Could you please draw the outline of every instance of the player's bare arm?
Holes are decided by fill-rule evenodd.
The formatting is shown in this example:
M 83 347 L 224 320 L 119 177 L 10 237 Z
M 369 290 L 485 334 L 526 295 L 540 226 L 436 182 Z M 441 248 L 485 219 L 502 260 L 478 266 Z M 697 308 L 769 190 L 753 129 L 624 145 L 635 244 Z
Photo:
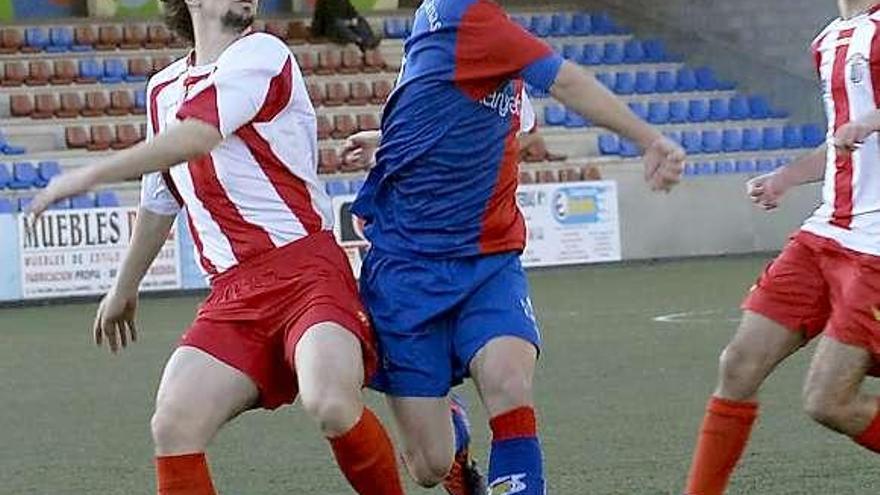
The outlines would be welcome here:
M 148 269 L 162 248 L 174 222 L 175 216 L 161 215 L 140 207 L 137 214 L 130 244 L 113 287 L 104 297 L 98 307 L 93 326 L 95 342 L 99 347 L 106 341 L 111 352 L 116 353 L 119 349 L 127 346 L 129 337 L 132 343 L 137 340 L 137 332 L 135 320 L 138 298 L 138 288 Z
M 747 193 L 752 202 L 766 210 L 775 209 L 784 195 L 790 188 L 823 180 L 826 164 L 827 145 L 822 145 L 815 150 L 791 163 L 773 172 L 756 177 L 747 182 Z
M 351 167 L 368 168 L 375 163 L 375 153 L 381 141 L 381 131 L 375 130 L 371 131 L 361 131 L 347 138 L 342 150 L 342 159 L 344 164 Z
M 599 125 L 616 132 L 633 141 L 645 151 L 645 177 L 652 189 L 668 191 L 679 182 L 684 165 L 685 153 L 681 147 L 664 136 L 656 129 L 640 119 L 620 100 L 589 73 L 572 63 L 564 62 L 551 89 L 552 96 L 568 107 Z
M 42 191 L 35 197 L 29 209 L 30 214 L 39 215 L 55 202 L 87 191 L 101 184 L 114 183 L 129 179 L 137 178 L 147 173 L 166 170 L 178 164 L 208 153 L 223 141 L 220 132 L 213 126 L 194 119 L 188 119 L 178 125 L 158 135 L 149 142 L 143 142 L 131 148 L 119 152 L 93 165 L 79 168 L 74 171 L 58 176 Z

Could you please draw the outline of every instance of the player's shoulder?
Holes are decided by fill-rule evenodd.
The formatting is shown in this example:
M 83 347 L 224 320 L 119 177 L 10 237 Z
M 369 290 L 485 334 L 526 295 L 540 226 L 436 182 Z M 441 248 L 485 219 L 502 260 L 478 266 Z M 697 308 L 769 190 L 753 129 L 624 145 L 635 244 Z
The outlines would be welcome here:
M 281 40 L 277 37 L 266 33 L 258 32 L 253 32 L 242 37 L 225 50 L 221 56 L 219 62 L 238 64 L 260 63 L 262 61 L 273 62 L 290 56 L 292 53 L 289 47 Z
M 176 60 L 150 77 L 147 84 L 147 88 L 151 89 L 157 86 L 177 79 L 184 73 L 186 72 L 188 55 Z
M 838 29 L 842 21 L 842 18 L 835 18 L 823 29 L 818 33 L 811 43 L 811 47 L 815 49 L 818 48 L 819 45 L 829 34 Z

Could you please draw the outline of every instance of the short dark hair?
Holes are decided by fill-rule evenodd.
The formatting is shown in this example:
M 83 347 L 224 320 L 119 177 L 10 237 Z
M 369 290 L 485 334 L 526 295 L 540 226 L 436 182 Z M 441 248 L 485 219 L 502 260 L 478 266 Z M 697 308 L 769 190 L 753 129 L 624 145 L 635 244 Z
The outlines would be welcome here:
M 194 43 L 194 31 L 191 14 L 186 4 L 185 0 L 162 0 L 164 21 L 168 28 L 179 36 L 191 43 Z

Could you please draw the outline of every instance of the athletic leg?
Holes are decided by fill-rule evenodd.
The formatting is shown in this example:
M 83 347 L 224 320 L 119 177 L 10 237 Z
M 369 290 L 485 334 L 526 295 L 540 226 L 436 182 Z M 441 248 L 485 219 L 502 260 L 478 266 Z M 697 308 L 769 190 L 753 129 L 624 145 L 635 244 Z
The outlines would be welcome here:
M 444 481 L 453 464 L 455 441 L 448 397 L 398 397 L 388 396 L 388 403 L 394 416 L 402 444 L 405 464 L 410 474 L 419 485 L 428 488 L 433 487 Z

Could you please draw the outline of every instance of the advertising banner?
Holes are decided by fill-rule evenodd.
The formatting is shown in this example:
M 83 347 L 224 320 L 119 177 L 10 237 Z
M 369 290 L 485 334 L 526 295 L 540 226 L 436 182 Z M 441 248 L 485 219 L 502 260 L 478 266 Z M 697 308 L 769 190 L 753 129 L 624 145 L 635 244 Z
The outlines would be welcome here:
M 20 281 L 19 242 L 17 231 L 17 214 L 3 213 L 0 217 L 0 256 L 0 293 L 0 301 L 17 300 L 21 299 Z
M 25 215 L 18 215 L 21 291 L 23 299 L 92 295 L 102 294 L 111 288 L 129 242 L 137 210 L 131 207 L 93 209 L 48 211 L 35 223 L 31 223 Z M 172 290 L 181 288 L 179 249 L 177 245 L 177 230 L 173 228 L 168 240 L 141 284 L 141 290 Z

